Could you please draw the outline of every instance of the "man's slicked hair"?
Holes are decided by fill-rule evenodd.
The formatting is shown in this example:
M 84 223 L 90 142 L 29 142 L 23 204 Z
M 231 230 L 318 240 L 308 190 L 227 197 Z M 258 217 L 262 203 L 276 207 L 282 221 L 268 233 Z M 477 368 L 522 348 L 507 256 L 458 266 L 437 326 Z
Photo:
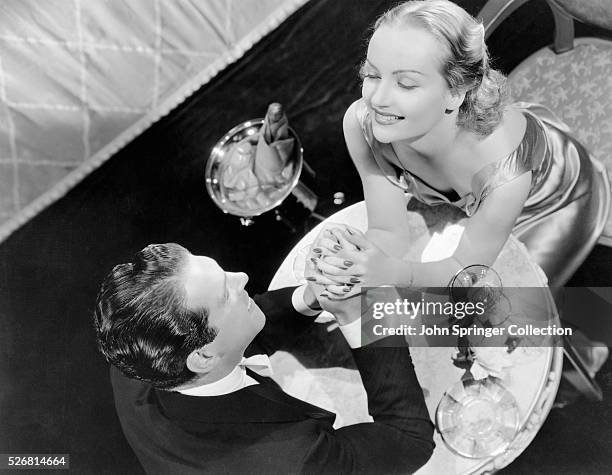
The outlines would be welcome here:
M 211 342 L 216 337 L 216 331 L 208 326 L 208 308 L 190 309 L 185 304 L 186 296 L 182 273 L 190 254 L 186 249 L 175 243 L 149 245 L 135 255 L 132 262 L 115 266 L 105 279 L 97 298 L 94 322 L 99 350 L 110 363 L 114 365 L 127 376 L 148 382 L 160 389 L 172 389 L 193 380 L 196 375 L 186 367 L 187 356 L 193 351 Z

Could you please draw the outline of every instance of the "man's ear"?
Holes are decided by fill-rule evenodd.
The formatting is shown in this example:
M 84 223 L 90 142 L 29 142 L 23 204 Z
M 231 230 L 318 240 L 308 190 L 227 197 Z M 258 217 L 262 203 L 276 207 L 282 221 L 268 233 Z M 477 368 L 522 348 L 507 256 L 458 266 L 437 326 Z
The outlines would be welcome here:
M 205 347 L 201 348 L 193 351 L 187 356 L 186 365 L 189 370 L 195 373 L 203 374 L 208 373 L 215 367 L 219 359 L 217 355 L 207 354 Z

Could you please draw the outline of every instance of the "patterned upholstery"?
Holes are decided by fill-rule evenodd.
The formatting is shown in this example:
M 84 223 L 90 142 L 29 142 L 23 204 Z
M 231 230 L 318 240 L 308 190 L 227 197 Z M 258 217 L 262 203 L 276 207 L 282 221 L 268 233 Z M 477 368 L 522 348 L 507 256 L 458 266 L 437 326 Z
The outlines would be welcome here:
M 612 96 L 612 41 L 593 38 L 577 38 L 575 42 L 575 48 L 562 54 L 556 54 L 549 48 L 543 48 L 529 57 L 513 70 L 509 77 L 512 94 L 515 100 L 540 103 L 549 107 L 564 121 L 594 156 L 604 163 L 612 180 Z M 612 246 L 612 217 L 609 217 L 601 242 Z
M 612 30 L 612 0 L 554 0 L 560 9 L 574 18 L 583 22 L 599 26 L 599 27 Z

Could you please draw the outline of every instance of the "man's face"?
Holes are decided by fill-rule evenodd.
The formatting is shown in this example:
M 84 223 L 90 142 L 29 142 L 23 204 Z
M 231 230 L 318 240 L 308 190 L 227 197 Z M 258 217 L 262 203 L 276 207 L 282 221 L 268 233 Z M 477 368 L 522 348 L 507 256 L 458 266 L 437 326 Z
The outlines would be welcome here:
M 190 255 L 186 266 L 183 272 L 184 283 L 187 297 L 186 305 L 192 309 L 204 307 L 209 308 L 209 325 L 219 331 L 216 337 L 206 348 L 220 356 L 234 357 L 239 359 L 248 345 L 261 330 L 265 323 L 265 317 L 262 311 L 249 296 L 244 289 L 249 277 L 244 273 L 225 272 L 215 260 L 207 257 Z

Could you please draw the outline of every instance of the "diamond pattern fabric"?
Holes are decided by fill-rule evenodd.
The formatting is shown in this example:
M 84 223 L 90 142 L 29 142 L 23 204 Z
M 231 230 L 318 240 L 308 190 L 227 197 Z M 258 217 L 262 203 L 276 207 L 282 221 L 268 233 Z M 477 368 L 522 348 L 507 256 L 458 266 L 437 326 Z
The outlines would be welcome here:
M 251 46 L 308 0 L 109 0 L 93 2 L 80 0 L 5 0 L 0 3 L 0 240 L 25 221 L 59 197 L 122 146 L 178 104 L 227 65 L 240 57 Z

